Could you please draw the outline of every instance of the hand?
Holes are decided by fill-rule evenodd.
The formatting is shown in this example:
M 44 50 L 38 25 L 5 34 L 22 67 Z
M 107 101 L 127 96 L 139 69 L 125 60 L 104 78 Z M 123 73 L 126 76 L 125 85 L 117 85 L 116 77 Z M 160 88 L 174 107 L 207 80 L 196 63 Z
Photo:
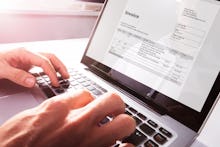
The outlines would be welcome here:
M 57 86 L 59 85 L 57 78 L 56 72 L 59 72 L 63 78 L 69 78 L 69 75 L 66 68 L 63 64 L 55 55 L 47 53 L 33 53 L 23 48 L 19 48 L 19 49 L 10 50 L 2 52 L 0 52 L 0 79 L 4 78 L 12 81 L 20 85 L 27 87 L 32 87 L 34 86 L 36 81 L 34 76 L 29 73 L 28 72 L 32 66 L 36 66 L 41 67 L 44 71 L 49 77 L 51 81 L 52 85 Z
M 112 145 L 118 140 L 130 135 L 135 129 L 135 120 L 126 114 L 123 114 L 125 110 L 125 105 L 119 96 L 115 94 L 106 94 L 101 97 L 94 100 L 88 91 L 79 91 L 73 94 L 68 93 L 49 99 L 45 101 L 37 107 L 20 113 L 15 116 L 0 126 L 0 146 L 3 147 L 64 147 L 89 147 L 87 146 L 96 147 L 104 147 Z M 107 116 L 113 116 L 113 120 L 100 126 L 99 122 Z M 127 143 L 122 146 L 128 145 Z

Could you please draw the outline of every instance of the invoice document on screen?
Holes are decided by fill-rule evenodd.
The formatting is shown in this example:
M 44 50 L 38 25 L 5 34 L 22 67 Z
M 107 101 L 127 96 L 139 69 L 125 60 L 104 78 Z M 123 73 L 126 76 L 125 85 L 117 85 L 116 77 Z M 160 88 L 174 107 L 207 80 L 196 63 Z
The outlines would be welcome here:
M 183 88 L 185 83 L 193 66 L 198 54 L 202 52 L 201 49 L 211 28 L 217 14 L 219 10 L 219 6 L 205 1 L 189 0 L 179 3 L 174 0 L 147 0 L 149 1 L 141 0 L 128 0 L 117 27 L 114 32 L 114 34 L 110 43 L 108 49 L 105 53 L 105 57 L 102 62 L 116 70 L 127 75 L 144 84 L 198 111 L 200 111 L 204 103 L 210 89 L 201 95 L 197 95 L 201 100 L 197 103 L 192 103 L 186 100 L 182 101 L 178 98 L 183 94 Z M 186 97 L 190 99 L 194 97 Z M 214 82 L 213 80 L 209 82 Z

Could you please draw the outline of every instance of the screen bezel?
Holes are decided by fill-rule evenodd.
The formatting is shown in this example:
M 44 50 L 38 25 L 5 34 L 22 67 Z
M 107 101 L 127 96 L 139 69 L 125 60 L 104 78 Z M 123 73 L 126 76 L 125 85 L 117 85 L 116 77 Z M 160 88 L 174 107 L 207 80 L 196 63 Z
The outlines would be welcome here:
M 154 97 L 146 97 L 146 91 L 148 90 L 152 90 L 151 88 L 144 85 L 126 76 L 121 73 L 116 71 L 94 59 L 91 58 L 86 55 L 87 52 L 91 43 L 92 39 L 95 34 L 105 8 L 108 1 L 109 0 L 106 0 L 103 6 L 102 12 L 100 14 L 97 20 L 95 27 L 94 27 L 92 32 L 81 62 L 91 69 L 94 73 L 102 77 L 106 80 L 110 82 L 112 82 L 121 88 L 125 90 L 131 94 L 137 97 L 146 104 L 161 114 L 166 114 L 170 116 L 174 119 L 195 131 L 196 132 L 198 132 L 203 124 L 209 113 L 212 109 L 218 97 L 218 96 L 220 89 L 220 73 L 218 73 L 218 77 L 217 75 L 215 82 L 212 87 L 206 100 L 201 112 L 198 112 L 189 107 L 186 106 L 156 91 Z M 158 102 L 157 99 L 161 99 L 162 98 L 163 99 L 163 103 Z M 129 83 L 133 83 L 130 86 Z M 136 86 L 131 86 L 134 85 Z

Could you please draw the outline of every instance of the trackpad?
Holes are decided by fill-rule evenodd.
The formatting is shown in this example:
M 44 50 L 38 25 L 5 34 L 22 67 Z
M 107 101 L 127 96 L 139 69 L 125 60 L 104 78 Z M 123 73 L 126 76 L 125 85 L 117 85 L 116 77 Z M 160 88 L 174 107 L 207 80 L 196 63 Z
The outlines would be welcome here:
M 27 109 L 31 108 L 38 105 L 39 103 L 32 95 L 31 93 L 27 92 L 23 92 L 21 93 L 14 94 L 12 95 L 4 96 L 0 97 L 0 125 L 2 124 L 8 119 L 19 112 L 24 110 Z

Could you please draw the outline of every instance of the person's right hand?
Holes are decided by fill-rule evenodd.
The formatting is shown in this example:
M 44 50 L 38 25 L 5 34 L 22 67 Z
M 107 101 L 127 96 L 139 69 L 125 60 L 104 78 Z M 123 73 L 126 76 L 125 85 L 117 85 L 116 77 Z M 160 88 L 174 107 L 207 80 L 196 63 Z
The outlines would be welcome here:
M 21 112 L 0 126 L 0 146 L 3 147 L 106 147 L 114 144 L 116 140 L 120 140 L 130 135 L 135 129 L 136 124 L 134 119 L 124 113 L 125 109 L 125 105 L 121 98 L 117 95 L 108 93 L 94 100 L 90 93 L 86 91 L 80 91 L 73 94 L 68 93 L 63 95 L 60 95 L 45 101 L 37 107 Z M 113 120 L 103 125 L 99 125 L 100 121 L 102 120 L 107 116 L 112 116 Z M 129 144 L 124 144 L 121 146 L 132 146 Z

